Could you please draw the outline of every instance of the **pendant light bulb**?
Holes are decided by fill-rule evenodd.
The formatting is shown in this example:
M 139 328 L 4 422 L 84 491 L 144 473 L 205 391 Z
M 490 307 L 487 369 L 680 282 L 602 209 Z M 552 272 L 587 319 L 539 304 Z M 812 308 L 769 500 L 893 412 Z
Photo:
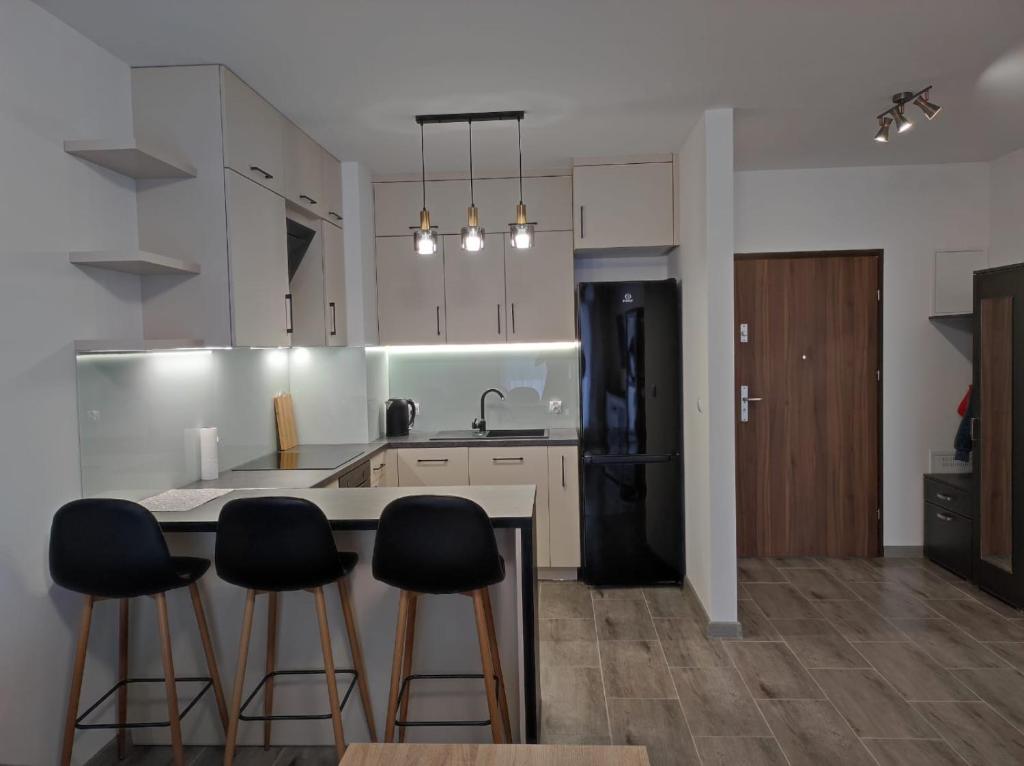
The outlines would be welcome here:
M 481 251 L 484 247 L 485 241 L 485 231 L 479 224 L 479 213 L 475 205 L 474 188 L 472 141 L 472 119 L 469 123 L 469 159 L 471 203 L 467 211 L 467 225 L 461 229 L 460 242 L 461 248 L 467 252 L 474 253 Z
M 904 113 L 904 109 L 901 103 L 893 112 L 895 123 L 897 127 L 897 132 L 901 134 L 906 132 L 913 128 L 913 122 L 906 117 Z
M 933 119 L 938 115 L 942 108 L 941 106 L 933 103 L 929 100 L 930 96 L 930 91 L 925 91 L 918 96 L 912 103 L 918 107 L 929 121 Z
M 509 225 L 509 233 L 511 246 L 518 250 L 525 250 L 531 248 L 533 243 L 535 225 L 529 222 L 527 217 L 526 206 L 523 199 L 522 153 L 521 138 L 521 119 L 517 119 L 517 126 L 519 161 L 519 177 L 520 199 L 516 207 L 515 222 Z
M 425 164 L 424 141 L 424 132 L 423 125 L 421 122 L 421 182 L 423 206 L 420 212 L 420 221 L 418 227 L 414 227 L 414 252 L 422 256 L 427 256 L 435 254 L 438 248 L 438 238 L 436 227 L 432 227 L 429 212 L 426 205 Z
M 891 117 L 887 116 L 879 117 L 879 128 L 873 140 L 879 143 L 888 143 L 889 137 L 890 127 L 893 121 Z

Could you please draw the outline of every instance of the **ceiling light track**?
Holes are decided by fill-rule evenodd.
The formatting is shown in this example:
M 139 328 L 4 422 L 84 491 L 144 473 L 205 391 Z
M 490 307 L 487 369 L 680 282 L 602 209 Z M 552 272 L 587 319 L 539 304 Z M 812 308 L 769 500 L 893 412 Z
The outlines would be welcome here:
M 913 128 L 914 124 L 905 114 L 906 105 L 911 104 L 918 107 L 929 121 L 935 118 L 941 112 L 942 107 L 930 101 L 930 94 L 933 86 L 930 85 L 916 93 L 908 91 L 897 93 L 892 96 L 893 106 L 876 116 L 879 127 L 873 139 L 879 143 L 888 143 L 890 134 L 890 127 L 895 124 L 898 133 L 904 133 Z

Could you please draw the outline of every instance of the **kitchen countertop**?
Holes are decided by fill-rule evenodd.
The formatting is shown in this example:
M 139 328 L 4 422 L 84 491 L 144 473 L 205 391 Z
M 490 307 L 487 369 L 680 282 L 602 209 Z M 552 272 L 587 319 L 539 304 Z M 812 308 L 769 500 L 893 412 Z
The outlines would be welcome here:
M 182 489 L 304 489 L 323 487 L 334 483 L 342 474 L 385 449 L 424 448 L 479 447 L 572 446 L 578 444 L 578 430 L 571 428 L 549 428 L 547 437 L 503 439 L 470 438 L 465 440 L 430 440 L 435 431 L 412 431 L 408 436 L 394 437 L 383 437 L 370 443 L 359 445 L 348 445 L 362 450 L 359 454 L 335 468 L 320 470 L 226 470 L 215 480 L 198 481 L 185 485 Z

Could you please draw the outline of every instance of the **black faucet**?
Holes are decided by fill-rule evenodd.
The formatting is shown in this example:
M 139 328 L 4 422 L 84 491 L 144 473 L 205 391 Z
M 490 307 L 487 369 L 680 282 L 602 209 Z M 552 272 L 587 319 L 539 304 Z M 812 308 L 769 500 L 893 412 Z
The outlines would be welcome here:
M 480 415 L 479 419 L 474 419 L 472 423 L 472 427 L 482 433 L 487 430 L 485 416 L 485 401 L 488 394 L 495 393 L 503 400 L 506 398 L 503 392 L 496 388 L 489 388 L 482 393 L 480 400 Z

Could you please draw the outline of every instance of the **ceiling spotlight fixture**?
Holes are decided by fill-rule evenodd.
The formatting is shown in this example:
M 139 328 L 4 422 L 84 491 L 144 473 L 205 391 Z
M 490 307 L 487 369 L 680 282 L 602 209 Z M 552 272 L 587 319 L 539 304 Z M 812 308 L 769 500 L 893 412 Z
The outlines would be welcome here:
M 877 116 L 879 129 L 875 135 L 874 140 L 879 143 L 889 143 L 889 127 L 894 123 L 898 133 L 902 134 L 913 128 L 915 124 L 905 115 L 905 107 L 909 102 L 921 109 L 927 120 L 931 120 L 941 111 L 941 107 L 929 101 L 931 85 L 915 93 L 908 91 L 895 94 L 891 98 L 894 106 Z
M 533 243 L 535 224 L 527 220 L 526 206 L 523 200 L 522 148 L 521 143 L 521 119 L 517 119 L 517 124 L 519 163 L 519 183 L 520 199 L 516 206 L 515 222 L 509 225 L 510 241 L 513 248 L 520 250 L 529 249 Z
M 413 239 L 415 252 L 420 255 L 427 256 L 435 254 L 438 247 L 438 240 L 437 227 L 431 225 L 429 212 L 426 205 L 425 166 L 424 139 L 424 126 L 420 122 L 421 136 L 421 177 L 423 206 L 420 212 L 420 222 L 418 227 L 413 227 L 414 231 Z
M 472 140 L 472 119 L 468 119 L 469 131 L 469 160 L 471 203 L 467 211 L 467 225 L 461 229 L 460 246 L 468 252 L 479 252 L 484 248 L 485 240 L 485 231 L 479 224 L 479 213 L 475 205 Z

